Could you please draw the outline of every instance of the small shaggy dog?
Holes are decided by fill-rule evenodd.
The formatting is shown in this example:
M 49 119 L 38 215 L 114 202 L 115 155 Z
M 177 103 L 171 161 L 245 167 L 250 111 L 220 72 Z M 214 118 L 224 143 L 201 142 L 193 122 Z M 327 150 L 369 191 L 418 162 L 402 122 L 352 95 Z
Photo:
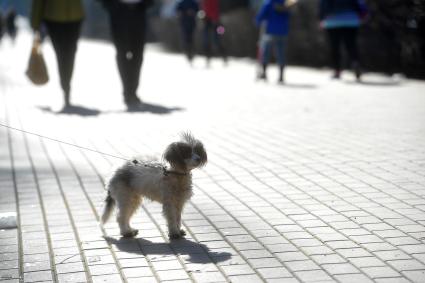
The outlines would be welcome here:
M 133 237 L 138 234 L 138 230 L 131 228 L 129 222 L 131 217 L 141 204 L 143 197 L 163 204 L 163 213 L 168 225 L 169 239 L 176 239 L 185 236 L 185 232 L 181 228 L 181 215 L 185 202 L 189 200 L 192 195 L 192 183 L 191 170 L 203 166 L 207 161 L 207 155 L 203 145 L 200 141 L 195 139 L 190 133 L 183 133 L 181 141 L 170 144 L 162 157 L 170 164 L 170 170 L 162 164 L 151 160 L 142 160 L 136 159 L 128 161 L 117 169 L 109 181 L 106 187 L 108 193 L 101 221 L 105 223 L 109 218 L 116 204 L 118 210 L 117 217 L 121 235 L 125 237 Z

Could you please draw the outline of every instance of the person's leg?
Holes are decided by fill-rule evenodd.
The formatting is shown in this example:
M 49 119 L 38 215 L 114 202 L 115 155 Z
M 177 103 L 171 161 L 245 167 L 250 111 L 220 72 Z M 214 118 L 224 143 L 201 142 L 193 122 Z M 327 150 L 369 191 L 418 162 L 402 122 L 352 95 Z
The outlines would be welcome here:
M 348 54 L 349 56 L 350 61 L 351 65 L 354 70 L 357 80 L 360 80 L 361 75 L 360 66 L 359 56 L 358 51 L 357 38 L 358 32 L 358 28 L 343 28 L 345 29 L 341 29 L 342 32 L 341 36 Z
M 194 52 L 193 41 L 195 27 L 196 23 L 194 18 L 193 17 L 185 16 L 185 18 L 181 19 L 182 44 L 183 46 L 184 51 L 189 62 L 192 62 L 194 56 Z
M 210 35 L 212 27 L 212 22 L 207 19 L 205 19 L 204 22 L 203 41 L 203 46 L 205 55 L 207 60 L 207 63 L 208 65 L 211 57 L 211 42 Z
M 270 58 L 272 45 L 271 47 L 271 38 L 268 34 L 264 34 L 261 36 L 260 43 L 260 51 L 259 49 L 260 55 L 260 61 L 262 65 L 262 72 L 259 76 L 260 79 L 267 79 L 267 68 Z
M 111 33 L 114 45 L 116 49 L 116 57 L 117 65 L 123 88 L 124 102 L 128 105 L 132 103 L 134 99 L 133 96 L 134 88 L 132 85 L 132 67 L 130 63 L 134 55 L 130 51 L 130 41 L 132 36 L 130 28 L 129 17 L 129 11 L 126 5 L 121 3 L 118 1 L 113 1 L 109 10 L 110 16 Z
M 127 58 L 129 67 L 129 79 L 128 94 L 133 103 L 141 103 L 137 95 L 137 90 L 139 86 L 141 69 L 143 62 L 144 56 L 145 38 L 146 24 L 145 17 L 145 13 L 144 9 L 135 8 L 130 10 L 129 17 L 129 29 L 131 36 L 129 42 L 129 50 L 127 51 L 131 53 L 131 58 Z
M 226 64 L 227 62 L 227 53 L 222 41 L 222 37 L 225 31 L 223 26 L 216 23 L 212 26 L 213 32 L 214 43 L 223 59 Z
M 47 27 L 57 58 L 60 81 L 64 94 L 64 98 L 65 106 L 70 106 L 70 84 L 72 77 L 74 66 L 76 50 L 77 50 L 77 43 L 79 38 L 80 32 L 81 22 L 63 23 L 50 22 L 46 22 Z
M 284 52 L 285 52 L 284 46 L 285 48 L 285 38 L 282 36 L 277 36 L 279 37 L 274 37 L 274 46 L 275 46 L 277 62 L 279 67 L 279 77 L 278 82 L 280 83 L 284 83 L 284 74 L 285 60 L 285 56 Z
M 338 79 L 339 77 L 340 79 L 341 67 L 341 63 L 340 42 L 341 44 L 340 32 L 338 28 L 333 28 L 335 29 L 327 29 L 327 32 L 330 45 L 331 58 L 332 66 L 334 70 L 334 74 L 333 77 Z

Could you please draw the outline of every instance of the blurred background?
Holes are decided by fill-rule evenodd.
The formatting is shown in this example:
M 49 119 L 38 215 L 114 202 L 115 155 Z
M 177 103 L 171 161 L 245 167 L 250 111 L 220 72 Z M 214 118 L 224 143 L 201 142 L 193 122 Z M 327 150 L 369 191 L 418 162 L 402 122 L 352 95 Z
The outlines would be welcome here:
M 401 73 L 409 77 L 420 78 L 425 78 L 425 0 L 367 0 L 369 11 L 369 17 L 366 24 L 362 26 L 359 38 L 360 52 L 363 68 L 368 71 L 393 72 Z M 293 9 L 286 53 L 288 64 L 304 66 L 323 67 L 329 64 L 328 47 L 324 33 L 320 31 L 318 24 L 318 0 L 299 0 L 298 4 Z M 226 29 L 223 39 L 229 56 L 255 58 L 258 33 L 254 19 L 262 0 L 221 0 L 221 20 Z M 149 12 L 149 41 L 156 42 L 170 52 L 182 52 L 178 21 L 176 17 L 175 6 L 176 0 L 156 0 L 154 5 Z M 101 40 L 108 40 L 110 35 L 106 13 L 98 1 L 90 0 L 85 0 L 86 16 L 83 28 L 83 36 L 87 38 L 93 38 Z M 30 9 L 31 1 L 25 0 L 0 0 L 2 13 L 4 13 L 13 6 L 21 17 L 27 18 Z M 201 53 L 201 34 L 202 24 L 198 24 L 196 38 L 196 50 Z

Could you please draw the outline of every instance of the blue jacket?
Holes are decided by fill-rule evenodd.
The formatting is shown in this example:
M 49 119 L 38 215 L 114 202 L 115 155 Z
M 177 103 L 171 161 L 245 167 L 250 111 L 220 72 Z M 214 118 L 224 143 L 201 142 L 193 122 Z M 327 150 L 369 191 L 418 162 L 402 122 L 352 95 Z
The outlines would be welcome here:
M 257 25 L 261 25 L 264 21 L 266 25 L 266 33 L 271 35 L 286 36 L 289 31 L 289 21 L 290 15 L 288 11 L 279 11 L 276 7 L 276 5 L 283 5 L 286 0 L 266 0 L 262 6 L 256 18 Z

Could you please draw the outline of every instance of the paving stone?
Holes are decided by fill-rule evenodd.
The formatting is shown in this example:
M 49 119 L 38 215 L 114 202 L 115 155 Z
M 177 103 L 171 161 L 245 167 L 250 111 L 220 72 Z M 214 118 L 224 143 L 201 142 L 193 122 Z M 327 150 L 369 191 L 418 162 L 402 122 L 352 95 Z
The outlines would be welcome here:
M 226 280 L 220 272 L 203 272 L 201 273 L 192 273 L 193 278 L 197 281 L 195 282 L 203 282 L 207 283 L 214 282 L 226 282 Z
M 357 267 L 368 267 L 381 266 L 385 266 L 386 264 L 381 260 L 375 257 L 360 257 L 356 258 L 351 258 L 350 257 L 349 262 L 353 264 Z
M 293 276 L 288 270 L 282 267 L 278 267 L 280 268 L 262 268 L 258 269 L 258 271 L 261 275 L 262 277 L 266 279 L 281 278 L 292 278 Z M 283 280 L 287 280 L 285 279 L 280 279 Z
M 362 271 L 368 275 L 370 277 L 374 279 L 379 278 L 385 278 L 390 277 L 388 278 L 395 277 L 399 277 L 402 275 L 401 274 L 386 266 L 384 267 L 366 267 L 362 268 Z
M 239 275 L 237 276 L 233 276 L 229 277 L 232 283 L 248 283 L 261 282 L 261 280 L 259 276 L 257 275 Z
M 311 260 L 304 260 L 302 261 L 294 261 L 286 262 L 285 265 L 292 271 L 296 271 L 313 270 L 320 269 L 320 267 L 315 263 Z
M 129 268 L 122 268 L 122 272 L 125 276 L 127 278 L 134 278 L 145 277 L 149 277 L 153 276 L 153 274 L 151 268 L 147 267 L 133 267 Z
M 78 272 L 76 273 L 72 273 L 58 274 L 58 278 L 59 282 L 73 283 L 76 282 L 87 282 L 86 275 L 86 274 L 82 272 Z
M 408 260 L 399 260 L 387 261 L 388 264 L 398 271 L 418 270 L 425 270 L 425 265 L 416 260 L 412 259 Z
M 52 280 L 52 273 L 49 269 L 48 271 L 37 271 L 24 273 L 24 281 L 27 282 L 33 282 L 48 281 Z
M 346 283 L 350 283 L 365 282 L 365 283 L 370 282 L 374 282 L 366 276 L 362 274 L 343 274 L 339 275 L 335 275 L 335 278 L 340 282 Z
M 229 265 L 227 266 L 222 266 L 222 268 L 226 275 L 227 276 L 244 275 L 255 274 L 255 271 L 248 265 Z
M 320 264 L 333 264 L 344 263 L 348 261 L 339 255 L 335 254 L 326 254 L 324 255 L 314 255 L 310 257 L 317 263 Z
M 413 282 L 419 282 L 417 283 L 423 282 L 423 280 L 425 277 L 425 270 L 417 270 L 413 271 L 403 271 L 402 274 L 408 279 L 412 281 Z
M 93 283 L 107 283 L 122 282 L 121 277 L 118 275 L 120 274 L 109 274 L 111 275 L 106 275 L 92 276 L 92 279 Z M 146 282 L 148 281 L 144 281 L 142 282 Z
M 333 275 L 342 274 L 349 274 L 360 273 L 360 271 L 352 265 L 348 263 L 339 263 L 335 264 L 324 264 L 320 266 L 325 269 L 328 273 Z
M 297 276 L 304 282 L 319 282 L 328 280 L 332 280 L 332 278 L 323 271 L 321 270 L 311 270 L 307 271 L 303 271 L 295 272 L 296 276 Z

